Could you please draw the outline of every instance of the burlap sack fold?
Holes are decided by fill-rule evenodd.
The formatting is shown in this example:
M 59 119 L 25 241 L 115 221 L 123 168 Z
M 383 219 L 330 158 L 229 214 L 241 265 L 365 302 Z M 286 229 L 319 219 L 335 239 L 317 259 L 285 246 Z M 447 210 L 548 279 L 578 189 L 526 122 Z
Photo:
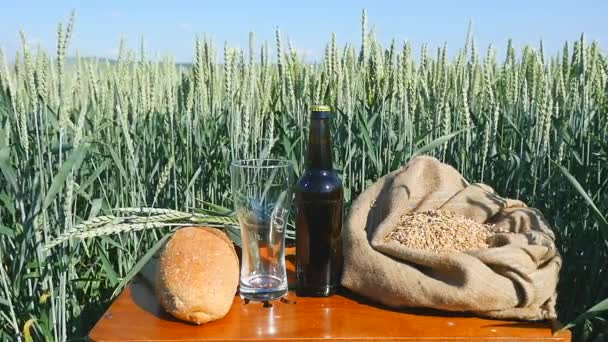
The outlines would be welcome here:
M 354 201 L 343 231 L 344 259 L 343 286 L 359 294 L 391 307 L 424 307 L 454 311 L 465 311 L 484 316 L 507 319 L 539 320 L 556 318 L 555 304 L 557 283 L 561 259 L 554 242 L 555 236 L 540 212 L 519 201 L 501 198 L 489 186 L 482 184 L 470 184 L 453 168 L 430 157 L 416 157 L 403 167 L 381 178 Z M 393 240 L 386 241 L 385 237 L 397 226 L 403 213 L 425 211 L 431 209 L 448 210 L 468 217 L 480 223 L 492 223 L 497 234 L 489 239 L 490 248 L 459 253 L 438 254 L 409 248 Z

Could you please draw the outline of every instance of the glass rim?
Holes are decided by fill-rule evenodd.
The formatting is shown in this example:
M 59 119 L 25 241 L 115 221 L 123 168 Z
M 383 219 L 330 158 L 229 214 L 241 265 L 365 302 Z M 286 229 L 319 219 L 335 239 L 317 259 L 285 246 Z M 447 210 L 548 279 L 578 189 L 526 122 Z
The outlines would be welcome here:
M 293 166 L 290 160 L 285 159 L 271 158 L 253 158 L 249 159 L 238 159 L 230 161 L 231 167 L 242 168 L 268 169 L 279 168 L 291 167 Z

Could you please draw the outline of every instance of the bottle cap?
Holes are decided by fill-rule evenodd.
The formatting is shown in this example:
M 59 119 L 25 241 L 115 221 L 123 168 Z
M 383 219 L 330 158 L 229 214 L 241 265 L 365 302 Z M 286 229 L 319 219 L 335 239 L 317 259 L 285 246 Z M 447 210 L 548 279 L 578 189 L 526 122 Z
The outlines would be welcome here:
M 325 105 L 312 105 L 311 111 L 314 112 L 331 112 L 331 108 L 329 106 Z

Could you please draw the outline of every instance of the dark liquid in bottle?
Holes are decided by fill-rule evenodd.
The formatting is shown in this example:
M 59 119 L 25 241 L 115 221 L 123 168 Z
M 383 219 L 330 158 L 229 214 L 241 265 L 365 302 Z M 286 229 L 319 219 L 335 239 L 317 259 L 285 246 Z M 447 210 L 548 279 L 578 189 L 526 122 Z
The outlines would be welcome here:
M 341 180 L 333 169 L 331 159 L 331 143 L 329 133 L 329 114 L 323 115 L 313 112 L 311 116 L 311 129 L 309 138 L 307 163 L 305 171 L 296 184 L 296 203 L 297 207 L 296 222 L 296 261 L 297 271 L 296 292 L 298 296 L 328 296 L 335 293 L 340 283 L 342 267 L 342 243 L 341 236 L 343 213 L 343 188 Z

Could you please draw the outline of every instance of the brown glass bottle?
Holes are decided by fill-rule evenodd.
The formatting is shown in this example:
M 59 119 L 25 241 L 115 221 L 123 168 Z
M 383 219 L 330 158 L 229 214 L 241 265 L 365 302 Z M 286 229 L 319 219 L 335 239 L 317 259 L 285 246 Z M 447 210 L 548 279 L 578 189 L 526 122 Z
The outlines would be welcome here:
M 305 169 L 296 186 L 296 295 L 301 296 L 312 296 L 321 297 L 333 295 L 340 285 L 342 266 L 342 244 L 341 235 L 343 215 L 343 189 L 342 182 L 333 168 L 330 129 L 330 111 L 328 106 L 314 106 L 311 114 L 309 136 Z

